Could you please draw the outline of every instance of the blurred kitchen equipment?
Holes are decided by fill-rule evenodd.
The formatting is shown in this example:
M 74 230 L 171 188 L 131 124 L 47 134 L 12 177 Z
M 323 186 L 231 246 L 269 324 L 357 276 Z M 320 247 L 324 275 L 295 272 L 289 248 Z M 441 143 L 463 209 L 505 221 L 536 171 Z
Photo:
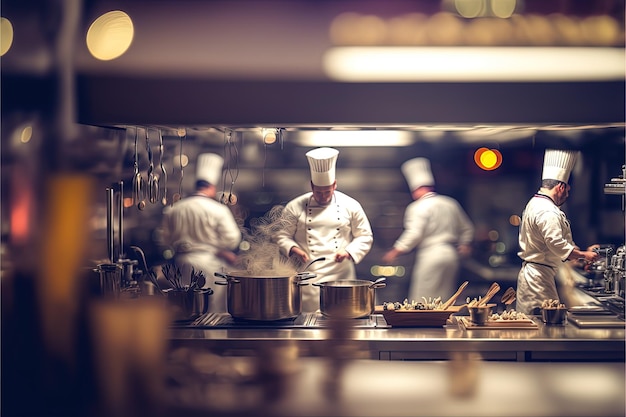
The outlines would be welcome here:
M 138 253 L 141 258 L 144 270 L 144 274 L 147 275 L 151 282 L 160 294 L 164 294 L 158 283 L 157 275 L 147 264 L 146 258 L 144 252 L 140 247 L 136 246 L 129 246 Z
M 541 311 L 542 321 L 547 325 L 562 325 L 566 324 L 567 320 L 567 312 L 568 312 L 567 308 L 563 307 L 564 308 L 542 308 Z
M 484 325 L 491 315 L 495 304 L 479 304 L 481 305 L 467 306 L 471 322 L 478 325 Z
M 127 259 L 124 250 L 124 243 L 123 188 L 123 181 L 117 182 L 117 193 L 114 186 L 106 188 L 107 206 L 106 221 L 107 219 L 107 247 L 110 264 L 117 264 L 122 269 L 121 276 L 119 283 L 121 291 L 137 289 L 136 272 L 135 266 L 139 263 L 135 260 Z M 115 229 L 114 225 L 115 215 L 115 208 L 116 194 L 117 196 L 117 247 L 116 249 Z
M 612 247 L 594 249 L 597 253 L 605 255 L 604 286 L 604 292 L 608 294 L 614 294 L 620 297 L 624 298 L 624 283 L 626 275 L 626 250 L 624 246 L 619 246 L 614 254 Z
M 122 265 L 111 263 L 106 264 L 100 264 L 93 270 L 99 274 L 100 282 L 100 295 L 106 298 L 118 298 L 121 291 L 122 271 Z
M 164 163 L 164 153 L 163 138 L 161 129 L 159 129 L 159 140 L 160 158 L 159 160 L 161 172 L 161 177 L 160 182 L 163 188 L 161 201 L 163 205 L 167 205 L 167 180 L 168 182 L 167 172 Z
M 134 165 L 133 188 L 133 192 L 132 196 L 133 200 L 133 204 L 136 204 L 141 211 L 145 206 L 144 198 L 145 186 L 144 180 L 139 170 L 138 157 L 138 149 L 137 145 L 138 139 L 138 129 L 139 128 L 135 127 L 134 144 Z
M 178 192 L 174 194 L 172 199 L 172 203 L 174 203 L 182 198 L 182 188 L 184 174 L 183 153 L 183 141 L 186 135 L 186 129 L 178 129 L 178 133 L 180 140 L 180 151 L 178 157 L 180 169 L 180 176 L 179 181 Z
M 163 290 L 163 291 L 173 311 L 173 321 L 190 321 L 195 319 L 208 312 L 210 300 L 209 296 L 213 294 L 213 290 L 209 288 L 205 289 L 181 290 L 172 288 Z
M 149 130 L 147 127 L 145 130 L 146 145 L 146 149 L 148 154 L 149 167 L 148 168 L 148 199 L 150 203 L 154 204 L 158 201 L 159 195 L 159 188 L 158 177 L 154 173 L 154 166 L 153 155 L 151 147 L 149 140 Z
M 246 271 L 232 271 L 227 273 L 215 272 L 213 275 L 226 279 L 226 282 L 220 281 L 215 281 L 215 285 L 227 285 L 227 308 L 232 317 L 236 319 L 264 321 L 273 321 L 293 318 L 298 316 L 302 311 L 302 295 L 301 286 L 309 284 L 303 281 L 316 277 L 316 274 L 302 272 L 291 275 L 252 275 Z
M 385 277 L 382 277 L 373 282 L 366 280 L 340 280 L 316 283 L 311 284 L 320 288 L 320 309 L 323 315 L 327 317 L 338 318 L 361 318 L 372 314 L 375 309 L 375 288 L 383 288 L 386 286 Z
M 469 283 L 469 281 L 464 281 L 455 293 L 442 305 L 441 309 L 444 310 L 453 305 L 456 300 L 467 286 Z

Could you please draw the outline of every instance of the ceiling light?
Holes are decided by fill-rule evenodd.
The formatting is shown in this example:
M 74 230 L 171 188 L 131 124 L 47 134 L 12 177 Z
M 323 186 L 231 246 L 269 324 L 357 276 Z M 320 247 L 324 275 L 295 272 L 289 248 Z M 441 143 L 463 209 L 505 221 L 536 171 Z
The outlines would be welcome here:
M 392 146 L 407 146 L 412 143 L 411 133 L 406 131 L 376 130 L 354 130 L 350 131 L 336 130 L 331 131 L 304 131 L 299 133 L 295 140 L 299 145 L 306 146 L 319 146 L 342 147 L 352 146 L 357 147 Z
M 335 47 L 326 51 L 323 64 L 324 70 L 329 77 L 337 81 L 371 82 L 483 81 L 538 81 L 625 80 L 625 54 L 623 48 L 598 47 L 424 47 Z

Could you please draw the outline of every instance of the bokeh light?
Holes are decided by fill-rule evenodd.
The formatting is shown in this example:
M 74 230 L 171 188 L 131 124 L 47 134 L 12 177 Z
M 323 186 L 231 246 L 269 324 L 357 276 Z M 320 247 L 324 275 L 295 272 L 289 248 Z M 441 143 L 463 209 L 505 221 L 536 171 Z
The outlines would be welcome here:
M 131 18 L 124 11 L 116 10 L 104 14 L 96 19 L 89 27 L 86 38 L 87 47 L 92 55 L 99 60 L 108 61 L 119 57 L 125 53 L 131 45 L 134 35 L 134 27 Z
M 0 56 L 4 55 L 8 52 L 12 45 L 13 41 L 14 32 L 12 24 L 7 18 L 1 16 L 0 21 Z
M 502 163 L 502 156 L 499 150 L 495 149 L 490 149 L 485 147 L 481 147 L 475 151 L 474 156 L 474 161 L 478 167 L 484 170 L 494 170 L 500 167 Z

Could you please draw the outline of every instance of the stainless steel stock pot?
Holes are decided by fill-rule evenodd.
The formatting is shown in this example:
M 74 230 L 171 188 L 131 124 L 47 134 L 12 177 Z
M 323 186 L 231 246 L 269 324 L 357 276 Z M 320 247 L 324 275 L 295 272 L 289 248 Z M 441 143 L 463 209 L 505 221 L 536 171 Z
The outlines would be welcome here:
M 373 282 L 366 280 L 341 280 L 313 283 L 312 285 L 320 287 L 320 309 L 322 314 L 327 317 L 338 318 L 358 318 L 365 317 L 372 314 L 375 308 L 375 289 L 386 287 L 384 276 Z
M 302 311 L 302 291 L 301 286 L 308 285 L 307 279 L 315 278 L 316 274 L 302 272 L 291 275 L 253 275 L 246 271 L 233 271 L 226 273 L 215 272 L 214 275 L 225 279 L 227 281 L 215 281 L 215 285 L 227 285 L 227 308 L 230 315 L 236 319 L 263 321 L 273 321 L 293 318 L 298 316 Z

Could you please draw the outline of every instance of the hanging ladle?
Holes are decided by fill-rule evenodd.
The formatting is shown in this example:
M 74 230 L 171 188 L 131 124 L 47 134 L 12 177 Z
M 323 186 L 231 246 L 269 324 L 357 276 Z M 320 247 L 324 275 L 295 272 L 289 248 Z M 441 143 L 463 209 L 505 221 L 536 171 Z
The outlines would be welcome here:
M 160 157 L 160 163 L 161 175 L 162 177 L 160 181 L 163 186 L 162 200 L 161 201 L 163 205 L 167 205 L 167 173 L 164 165 L 163 156 L 164 158 L 163 138 L 161 130 L 159 128 L 159 135 Z
M 149 141 L 149 130 L 150 129 L 146 128 L 146 147 L 148 154 L 149 165 L 148 172 L 148 198 L 151 204 L 155 204 L 158 200 L 159 190 L 158 177 L 154 173 L 154 167 L 153 156 L 151 148 Z
M 133 203 L 136 203 L 138 208 L 142 211 L 145 207 L 144 196 L 145 186 L 143 178 L 139 170 L 138 157 L 138 149 L 137 145 L 138 137 L 138 128 L 135 126 L 134 149 L 135 158 L 134 163 L 133 192 Z

